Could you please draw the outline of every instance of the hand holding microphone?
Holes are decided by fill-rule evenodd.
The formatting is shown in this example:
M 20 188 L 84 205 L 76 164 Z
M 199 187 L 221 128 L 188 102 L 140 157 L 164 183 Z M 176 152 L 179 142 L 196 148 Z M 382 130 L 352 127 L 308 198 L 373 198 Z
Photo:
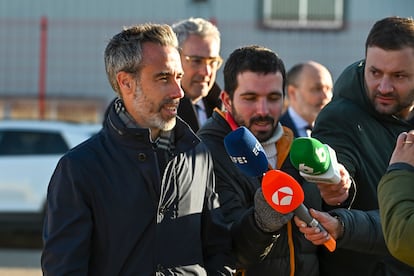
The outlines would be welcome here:
M 248 176 L 263 176 L 262 187 L 256 191 L 254 199 L 254 216 L 257 224 L 264 232 L 273 232 L 278 230 L 290 220 L 294 213 L 309 225 L 319 227 L 321 230 L 326 232 L 320 224 L 310 216 L 308 210 L 302 203 L 304 199 L 304 194 L 301 187 L 294 178 L 287 174 L 280 171 L 272 170 L 268 171 L 268 162 L 263 148 L 254 135 L 246 127 L 239 127 L 228 134 L 224 139 L 224 144 L 227 152 L 233 162 L 242 172 Z M 335 250 L 336 242 L 331 237 L 324 245 L 331 251 Z M 272 201 L 276 199 L 277 204 Z M 277 195 L 272 199 L 273 194 Z M 280 194 L 280 200 L 277 198 Z
M 318 221 L 311 216 L 307 207 L 303 205 L 304 197 L 304 193 L 301 187 L 292 176 L 278 170 L 271 170 L 264 174 L 262 185 L 262 189 L 264 197 L 268 204 L 279 213 L 284 214 L 288 214 L 292 212 L 309 226 L 318 227 L 321 232 L 327 232 Z M 336 247 L 336 241 L 329 235 L 329 239 L 323 243 L 328 250 L 332 252 Z
M 280 213 L 276 211 L 267 203 L 265 199 L 261 187 L 255 192 L 254 203 L 254 214 L 255 220 L 260 229 L 261 229 L 265 232 L 274 232 L 282 228 L 286 223 L 292 219 L 294 214 L 291 212 L 284 214 Z
M 338 169 L 340 173 L 341 177 L 341 181 L 335 185 L 324 183 L 316 183 L 317 186 L 320 192 L 320 194 L 326 204 L 333 206 L 338 206 L 348 199 L 350 193 L 349 191 L 351 187 L 352 183 L 351 179 L 348 172 L 342 164 L 338 164 Z
M 290 153 L 290 158 L 292 163 L 299 171 L 301 176 L 305 178 L 308 181 L 316 183 L 321 194 L 321 196 L 328 205 L 334 206 L 339 205 L 347 199 L 349 195 L 349 190 L 351 186 L 351 180 L 349 174 L 343 165 L 338 163 L 337 160 L 335 151 L 326 144 L 323 144 L 315 138 L 303 137 L 299 137 L 293 141 Z
M 321 212 L 313 209 L 309 209 L 310 214 L 321 223 L 328 232 L 334 239 L 338 239 L 342 237 L 344 232 L 344 226 L 342 222 L 335 217 L 326 212 Z M 294 220 L 299 229 L 305 236 L 305 238 L 312 242 L 315 245 L 321 245 L 325 243 L 327 239 L 327 233 L 321 232 L 319 228 L 312 227 L 308 227 L 304 221 L 300 220 L 300 218 L 295 215 Z
M 229 133 L 224 139 L 224 144 L 227 152 L 233 162 L 245 175 L 253 177 L 262 176 L 268 169 L 268 161 L 264 150 L 261 144 L 256 138 L 246 127 L 242 126 Z M 278 230 L 290 220 L 292 219 L 294 213 L 286 214 L 278 213 L 268 205 L 263 196 L 261 187 L 256 192 L 254 198 L 254 214 L 255 220 L 260 229 L 266 232 L 274 232 Z

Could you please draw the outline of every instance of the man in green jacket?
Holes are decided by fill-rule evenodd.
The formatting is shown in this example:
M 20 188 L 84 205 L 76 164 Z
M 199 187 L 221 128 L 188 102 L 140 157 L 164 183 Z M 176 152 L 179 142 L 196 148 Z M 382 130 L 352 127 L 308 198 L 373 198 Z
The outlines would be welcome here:
M 392 155 L 387 172 L 382 178 L 378 187 L 378 197 L 382 227 L 386 243 L 392 255 L 398 259 L 414 267 L 414 256 L 413 252 L 414 248 L 414 162 L 414 130 L 408 133 L 404 132 L 398 137 L 396 146 Z
M 414 128 L 414 123 L 410 122 L 414 99 L 414 20 L 410 18 L 390 17 L 375 22 L 367 38 L 365 48 L 365 59 L 348 66 L 335 83 L 333 100 L 318 114 L 312 136 L 317 139 L 331 146 L 336 152 L 339 163 L 343 164 L 354 181 L 350 188 L 337 185 L 317 183 L 323 200 L 323 207 L 325 211 L 333 210 L 343 222 L 345 227 L 337 242 L 337 250 L 332 253 L 321 250 L 320 259 L 321 275 L 414 275 L 414 270 L 392 257 L 386 249 L 381 228 L 378 209 L 377 188 L 380 179 L 386 171 L 397 137 L 400 133 Z M 350 212 L 339 213 L 347 209 L 336 209 L 341 207 L 349 208 Z M 336 238 L 338 233 L 330 233 Z M 323 225 L 329 230 L 330 225 Z M 348 238 L 342 241 L 342 236 Z M 324 223 L 323 218 L 319 222 Z

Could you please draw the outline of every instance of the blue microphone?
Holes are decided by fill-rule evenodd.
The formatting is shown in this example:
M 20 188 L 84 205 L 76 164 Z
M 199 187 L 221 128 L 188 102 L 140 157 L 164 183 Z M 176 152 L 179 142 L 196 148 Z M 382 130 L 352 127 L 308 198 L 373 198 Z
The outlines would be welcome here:
M 228 134 L 224 139 L 224 144 L 227 152 L 232 161 L 242 172 L 248 176 L 254 177 L 261 176 L 268 170 L 268 161 L 264 150 L 261 144 L 251 132 L 245 127 L 241 126 L 236 129 Z

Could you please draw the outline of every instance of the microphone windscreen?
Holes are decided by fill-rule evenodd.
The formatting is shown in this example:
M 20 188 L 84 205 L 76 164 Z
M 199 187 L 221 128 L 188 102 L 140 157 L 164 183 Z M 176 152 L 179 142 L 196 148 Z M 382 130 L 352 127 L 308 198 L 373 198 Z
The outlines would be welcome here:
M 245 127 L 241 126 L 236 129 L 225 136 L 224 143 L 227 153 L 230 157 L 233 162 L 242 172 L 248 176 L 254 177 L 261 176 L 268 170 L 268 161 L 264 150 L 261 144 L 251 132 Z
M 279 213 L 286 214 L 292 212 L 302 204 L 304 200 L 304 193 L 302 188 L 298 182 L 294 178 L 288 174 L 282 171 L 278 170 L 270 170 L 263 175 L 262 184 L 262 191 L 265 199 L 269 205 Z
M 331 162 L 328 148 L 318 140 L 314 138 L 306 137 L 298 137 L 293 141 L 290 152 L 290 159 L 295 168 L 302 172 L 313 175 L 317 175 L 325 173 L 329 168 Z

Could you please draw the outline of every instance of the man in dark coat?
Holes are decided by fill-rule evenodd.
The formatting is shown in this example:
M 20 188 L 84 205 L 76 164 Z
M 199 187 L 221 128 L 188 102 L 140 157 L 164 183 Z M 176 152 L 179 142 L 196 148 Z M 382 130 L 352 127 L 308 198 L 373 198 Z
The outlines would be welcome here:
M 290 128 L 293 132 L 295 137 L 305 137 L 310 136 L 315 120 L 320 111 L 332 98 L 333 81 L 331 75 L 327 68 L 321 64 L 314 61 L 309 61 L 296 64 L 287 72 L 287 85 L 286 89 L 288 106 L 286 111 L 282 115 L 280 119 L 281 124 Z
M 232 275 L 227 267 L 230 263 L 231 242 L 228 231 L 223 225 L 217 196 L 211 156 L 206 148 L 183 121 L 176 116 L 179 99 L 184 95 L 179 84 L 183 74 L 176 36 L 169 25 L 145 24 L 130 27 L 112 38 L 105 50 L 106 71 L 111 85 L 118 95 L 108 108 L 102 130 L 96 135 L 67 153 L 59 162 L 49 184 L 47 200 L 47 212 L 44 227 L 44 247 L 41 260 L 43 275 L 227 275 Z
M 319 193 L 315 185 L 304 181 L 291 163 L 289 157 L 289 151 L 294 137 L 291 130 L 281 125 L 278 120 L 282 111 L 284 91 L 285 71 L 283 62 L 272 50 L 259 46 L 247 46 L 235 50 L 228 58 L 224 67 L 224 77 L 225 87 L 220 97 L 227 111 L 215 110 L 212 116 L 197 133 L 209 148 L 213 156 L 215 173 L 217 180 L 217 188 L 225 221 L 232 233 L 235 254 L 239 262 L 237 268 L 246 275 L 276 275 L 319 276 L 319 271 L 317 255 L 317 247 L 308 242 L 291 222 L 293 213 L 283 214 L 274 211 L 264 200 L 261 185 L 262 176 L 252 177 L 243 173 L 232 161 L 225 151 L 224 138 L 233 130 L 240 126 L 247 127 L 262 145 L 270 168 L 281 170 L 293 176 L 302 186 L 305 191 L 305 205 L 315 208 L 320 208 L 320 198 Z
M 414 275 L 414 269 L 400 262 L 391 256 L 386 248 L 380 222 L 377 189 L 380 179 L 386 172 L 398 135 L 414 128 L 411 121 L 414 105 L 414 22 L 413 18 L 387 17 L 376 22 L 370 31 L 365 44 L 365 59 L 354 63 L 347 67 L 335 83 L 333 99 L 318 115 L 312 135 L 316 139 L 331 146 L 336 152 L 339 163 L 343 164 L 353 179 L 353 185 L 346 189 L 338 185 L 318 183 L 323 200 L 324 209 L 329 211 L 341 221 L 344 227 L 331 230 L 342 233 L 332 233 L 332 235 L 339 238 L 336 252 L 320 255 L 321 275 L 333 275 L 337 276 L 348 275 L 366 276 L 387 275 Z M 324 226 L 329 230 L 336 220 L 328 217 Z M 318 218 L 322 224 L 325 219 Z M 311 235 L 305 235 L 311 239 Z M 342 207 L 348 209 L 337 209 Z
M 190 18 L 173 24 L 172 26 L 177 35 L 179 43 L 181 58 L 184 74 L 181 83 L 185 96 L 181 99 L 177 114 L 186 122 L 187 122 L 194 132 L 198 130 L 212 114 L 214 108 L 221 108 L 220 94 L 221 90 L 216 82 L 216 74 L 222 63 L 220 55 L 220 33 L 216 26 L 210 22 L 202 18 Z

